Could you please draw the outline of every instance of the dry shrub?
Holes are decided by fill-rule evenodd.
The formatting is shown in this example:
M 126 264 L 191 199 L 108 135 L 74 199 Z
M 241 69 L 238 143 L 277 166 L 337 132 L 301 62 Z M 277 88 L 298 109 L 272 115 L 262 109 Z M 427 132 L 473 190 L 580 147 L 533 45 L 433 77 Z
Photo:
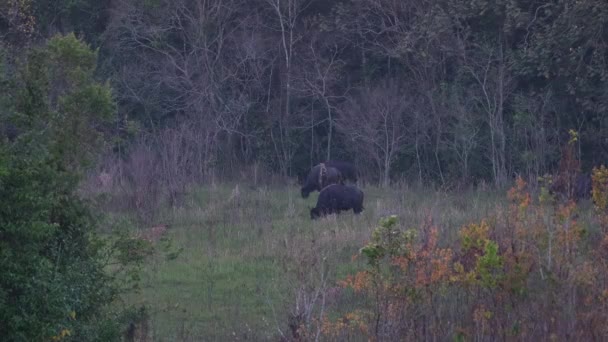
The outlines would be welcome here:
M 150 317 L 143 307 L 136 312 L 134 314 L 131 318 L 127 328 L 124 332 L 124 341 L 129 342 L 147 342 L 154 341 L 153 328 L 152 330 L 153 325 L 151 323 Z
M 160 166 L 160 179 L 172 206 L 179 205 L 188 185 L 197 181 L 201 181 L 204 174 L 205 162 L 198 158 L 199 153 L 196 140 L 196 134 L 189 125 L 183 124 L 176 128 L 168 128 L 160 132 L 156 145 L 157 147 Z
M 160 173 L 158 157 L 150 145 L 143 143 L 139 143 L 133 149 L 125 161 L 123 166 L 124 174 L 126 180 L 125 185 L 126 195 L 130 203 L 130 207 L 134 209 L 141 221 L 148 223 L 154 220 L 158 209 L 162 202 L 162 185 L 160 181 Z
M 156 221 L 163 207 L 180 207 L 184 205 L 184 199 L 188 189 L 199 184 L 209 184 L 213 191 L 217 186 L 217 181 L 228 179 L 231 175 L 254 188 L 262 184 L 279 184 L 283 185 L 289 182 L 285 177 L 277 175 L 258 162 L 248 166 L 231 165 L 230 169 L 237 169 L 237 173 L 222 169 L 220 173 L 216 155 L 222 152 L 215 149 L 218 137 L 206 134 L 191 123 L 186 122 L 167 128 L 151 134 L 141 134 L 123 154 L 110 156 L 102 160 L 98 169 L 91 173 L 81 187 L 83 193 L 92 198 L 104 195 L 104 201 L 100 204 L 109 210 L 122 210 L 136 213 L 139 220 L 146 225 Z
M 141 230 L 140 230 L 136 236 L 137 238 L 148 242 L 154 245 L 158 243 L 167 232 L 167 225 L 159 225 Z
M 163 193 L 162 184 L 160 177 L 159 158 L 152 145 L 142 139 L 133 145 L 124 158 L 114 155 L 108 156 L 101 161 L 98 168 L 89 174 L 81 185 L 80 189 L 84 196 L 95 200 L 98 206 L 105 211 L 122 212 L 134 212 L 142 223 L 148 224 L 154 220 L 159 208 L 163 201 L 162 197 Z
M 290 302 L 290 309 L 287 319 L 287 330 L 281 332 L 283 341 L 302 341 L 319 340 L 322 332 L 322 320 L 329 306 L 338 302 L 341 295 L 342 289 L 332 284 L 334 268 L 334 254 L 336 247 L 336 232 L 338 228 L 337 221 L 333 215 L 316 222 L 323 227 L 317 232 L 312 232 L 313 236 L 299 236 L 285 237 L 282 247 L 284 251 L 281 260 L 284 273 L 289 280 Z
M 205 181 L 211 174 L 212 160 L 208 145 L 200 142 L 201 137 L 192 125 L 184 123 L 174 128 L 167 128 L 155 134 L 141 134 L 123 155 L 107 157 L 100 163 L 100 167 L 91 174 L 83 184 L 82 189 L 89 197 L 94 197 L 102 194 L 108 197 L 103 204 L 107 209 L 114 210 L 120 209 L 135 212 L 140 221 L 146 224 L 154 222 L 163 206 L 181 206 L 187 189 L 190 185 Z
M 101 196 L 110 195 L 117 192 L 120 186 L 121 177 L 120 170 L 120 164 L 118 158 L 111 156 L 106 156 L 100 161 L 99 166 L 87 174 L 80 186 L 79 191 L 85 197 L 94 199 Z
M 373 340 L 556 340 L 602 340 L 608 338 L 608 331 L 604 323 L 608 318 L 608 263 L 604 261 L 608 252 L 608 234 L 603 226 L 607 188 L 608 171 L 602 168 L 594 170 L 594 195 L 598 230 L 593 230 L 578 220 L 580 210 L 574 202 L 560 203 L 535 200 L 521 178 L 508 193 L 510 204 L 506 212 L 491 213 L 489 218 L 460 227 L 458 241 L 441 247 L 438 242 L 441 230 L 429 223 L 424 223 L 416 230 L 401 230 L 395 217 L 384 219 L 374 231 L 370 241 L 361 251 L 368 263 L 365 270 L 347 277 L 340 284 L 355 295 L 354 308 L 336 318 L 322 317 L 322 334 L 329 339 L 347 339 L 362 335 Z

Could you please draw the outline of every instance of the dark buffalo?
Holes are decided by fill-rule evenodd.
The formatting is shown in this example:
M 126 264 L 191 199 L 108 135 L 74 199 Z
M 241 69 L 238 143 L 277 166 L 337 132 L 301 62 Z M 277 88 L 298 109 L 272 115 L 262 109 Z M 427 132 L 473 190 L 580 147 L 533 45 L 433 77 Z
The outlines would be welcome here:
M 355 214 L 362 212 L 364 195 L 360 189 L 351 185 L 333 184 L 324 188 L 320 193 L 317 202 L 316 207 L 311 209 L 310 212 L 311 219 L 313 219 L 330 214 L 353 209 Z
M 350 180 L 356 183 L 357 181 L 357 171 L 353 163 L 345 161 L 330 160 L 323 163 L 327 166 L 335 168 L 339 170 L 345 180 Z
M 319 191 L 328 185 L 338 183 L 342 183 L 342 176 L 341 172 L 337 169 L 333 167 L 328 167 L 326 164 L 322 163 L 312 168 L 308 175 L 302 188 L 301 189 L 301 194 L 303 198 L 307 198 L 311 192 L 315 191 Z
M 301 191 L 303 198 L 307 198 L 311 191 L 319 191 L 326 186 L 330 184 L 334 184 L 338 183 L 342 185 L 345 180 L 350 180 L 353 182 L 357 182 L 357 172 L 355 166 L 350 162 L 331 160 L 324 162 L 317 165 L 310 170 L 303 184 Z

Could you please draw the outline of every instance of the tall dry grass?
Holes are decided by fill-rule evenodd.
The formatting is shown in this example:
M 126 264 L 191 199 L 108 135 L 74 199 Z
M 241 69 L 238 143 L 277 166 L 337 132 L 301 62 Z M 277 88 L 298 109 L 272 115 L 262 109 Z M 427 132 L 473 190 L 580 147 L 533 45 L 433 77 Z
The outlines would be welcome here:
M 356 216 L 351 212 L 314 221 L 309 219 L 309 208 L 315 205 L 316 196 L 303 200 L 296 185 L 261 184 L 216 182 L 205 186 L 190 186 L 177 206 L 169 201 L 160 202 L 150 218 L 142 220 L 133 212 L 137 207 L 115 208 L 111 189 L 106 193 L 107 199 L 100 204 L 114 217 L 119 216 L 131 221 L 143 231 L 158 224 L 167 225 L 166 236 L 176 248 L 183 248 L 177 259 L 167 259 L 161 254 L 155 256 L 144 270 L 141 291 L 126 297 L 128 303 L 146 306 L 150 315 L 149 330 L 153 332 L 155 340 L 181 340 L 185 341 L 239 339 L 262 340 L 325 339 L 319 321 L 357 307 L 361 302 L 339 286 L 339 281 L 365 267 L 366 263 L 359 255 L 359 249 L 369 241 L 372 231 L 382 217 L 398 215 L 400 229 L 404 230 L 430 224 L 438 226 L 440 243 L 446 244 L 457 238 L 458 230 L 462 225 L 476 221 L 505 206 L 504 195 L 474 190 L 457 194 L 429 189 L 403 186 L 386 189 L 362 185 L 365 195 L 364 212 Z

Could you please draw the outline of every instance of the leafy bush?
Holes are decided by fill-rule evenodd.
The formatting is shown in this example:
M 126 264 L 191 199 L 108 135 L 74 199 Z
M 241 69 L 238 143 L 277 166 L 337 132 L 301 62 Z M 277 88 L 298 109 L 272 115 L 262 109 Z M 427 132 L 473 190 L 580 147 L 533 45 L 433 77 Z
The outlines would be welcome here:
M 521 178 L 508 193 L 510 204 L 506 212 L 497 212 L 480 222 L 464 225 L 459 231 L 459 242 L 446 246 L 438 246 L 438 231 L 431 223 L 414 230 L 401 230 L 396 216 L 383 219 L 372 234 L 370 242 L 360 252 L 368 261 L 366 269 L 345 279 L 341 284 L 359 297 L 356 307 L 337 318 L 324 317 L 323 331 L 327 337 L 347 339 L 362 334 L 374 340 L 423 340 L 427 339 L 486 340 L 532 339 L 537 340 L 582 340 L 605 339 L 608 335 L 603 322 L 608 318 L 607 273 L 608 240 L 606 212 L 607 172 L 603 167 L 593 171 L 593 196 L 596 205 L 595 216 L 590 222 L 599 227 L 589 227 L 579 221 L 580 211 L 575 202 L 559 203 L 547 200 L 542 192 L 539 201 L 534 201 Z
M 117 297 L 121 289 L 111 274 L 107 272 L 109 263 L 115 261 L 126 267 L 132 259 L 115 260 L 109 245 L 94 233 L 96 219 L 76 191 L 80 172 L 97 150 L 102 136 L 98 124 L 110 119 L 114 113 L 110 88 L 95 81 L 93 76 L 97 55 L 72 35 L 55 37 L 43 48 L 33 50 L 23 65 L 2 102 L 7 103 L 1 120 L 17 128 L 18 133 L 11 137 L 0 136 L 0 267 L 0 336 L 7 341 L 77 340 L 86 341 L 117 339 L 121 331 L 120 314 L 111 311 L 109 306 Z

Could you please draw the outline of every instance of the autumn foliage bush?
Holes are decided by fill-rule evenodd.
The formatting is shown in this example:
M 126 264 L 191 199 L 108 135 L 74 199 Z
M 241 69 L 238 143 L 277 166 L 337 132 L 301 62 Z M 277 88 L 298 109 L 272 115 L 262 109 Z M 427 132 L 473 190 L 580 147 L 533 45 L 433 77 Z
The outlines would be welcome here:
M 601 167 L 593 171 L 593 198 L 595 205 L 591 220 L 580 222 L 581 211 L 574 202 L 560 203 L 551 199 L 545 190 L 537 198 L 530 193 L 526 183 L 520 178 L 508 192 L 509 206 L 503 210 L 498 209 L 486 219 L 468 224 L 459 229 L 457 241 L 440 245 L 440 229 L 429 222 L 416 229 L 402 229 L 396 216 L 385 217 L 373 232 L 369 243 L 360 250 L 360 255 L 367 261 L 365 269 L 340 281 L 340 285 L 352 294 L 353 310 L 323 317 L 322 332 L 326 338 L 345 340 L 364 337 L 370 340 L 511 340 L 595 340 L 608 338 L 607 318 L 608 290 L 607 277 L 608 237 L 606 228 L 608 220 L 608 169 Z

